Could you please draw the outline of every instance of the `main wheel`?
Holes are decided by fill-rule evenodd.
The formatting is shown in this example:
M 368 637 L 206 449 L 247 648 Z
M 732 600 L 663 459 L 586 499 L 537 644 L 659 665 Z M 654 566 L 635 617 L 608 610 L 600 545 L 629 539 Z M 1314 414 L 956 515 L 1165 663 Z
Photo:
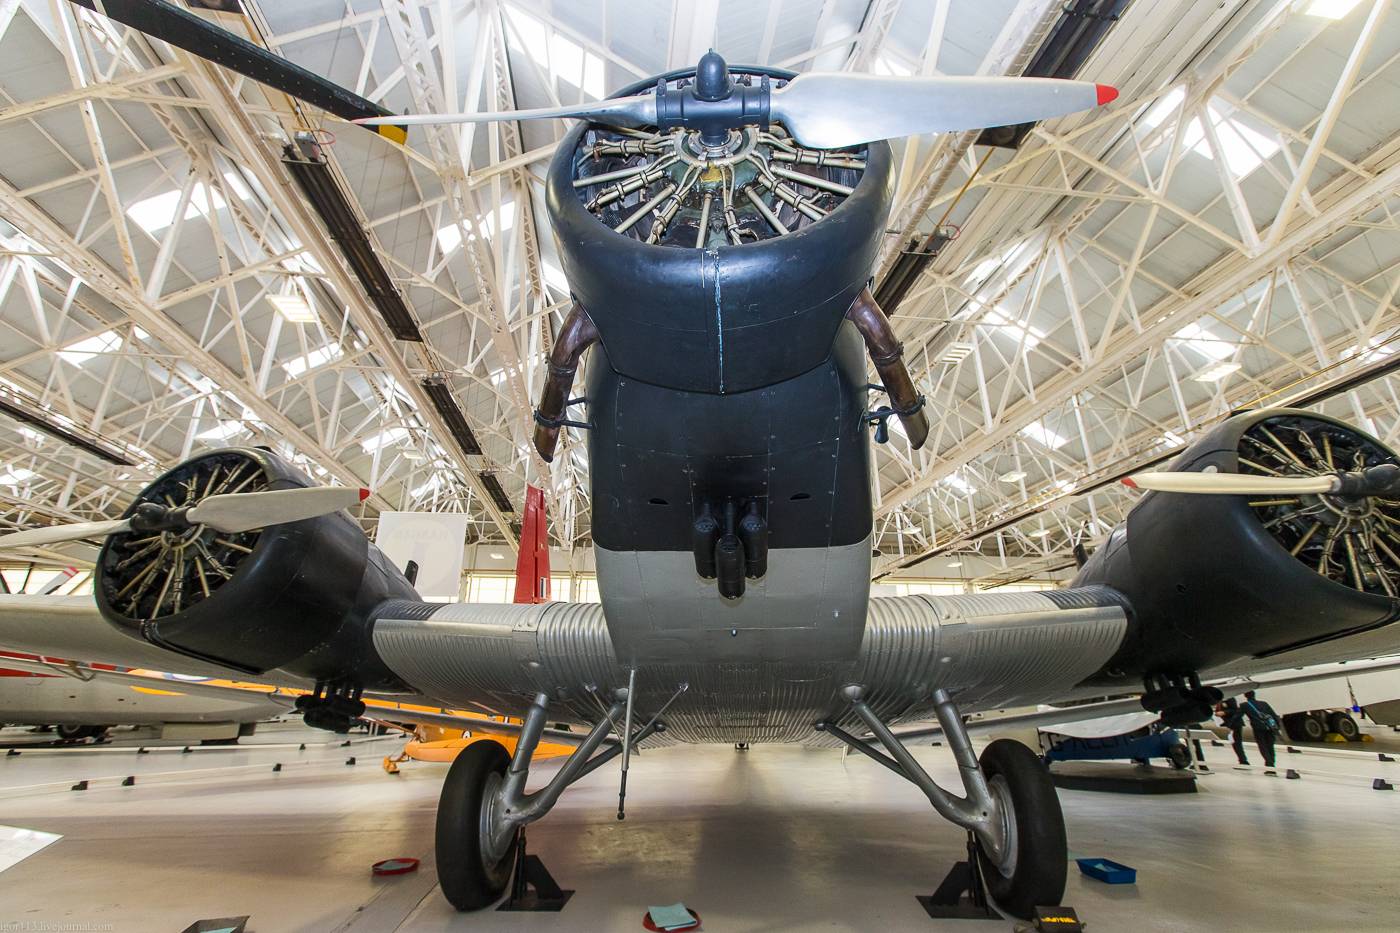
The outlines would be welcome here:
M 98 734 L 98 727 L 88 725 L 60 724 L 57 728 L 57 733 L 62 740 L 73 742 L 92 737 Z
M 1180 770 L 1185 770 L 1191 765 L 1191 756 L 1189 748 L 1184 743 L 1176 743 L 1166 748 L 1166 756 L 1175 769 Z
M 1018 917 L 1029 920 L 1037 906 L 1058 906 L 1062 900 L 1067 880 L 1067 840 L 1062 812 L 1051 776 L 1031 749 L 1015 740 L 1000 739 L 989 744 L 980 757 L 981 768 L 992 792 L 1011 803 L 1014 829 L 1013 856 L 1005 869 L 996 865 L 979 846 L 979 859 L 987 890 L 1000 907 Z
M 1327 730 L 1325 724 L 1316 716 L 1310 713 L 1299 724 L 1307 742 L 1323 742 Z
M 490 906 L 500 898 L 511 878 L 517 837 L 514 833 L 504 852 L 493 855 L 490 851 L 489 803 L 502 784 L 511 759 L 505 748 L 498 742 L 487 740 L 471 743 L 457 756 L 444 782 L 437 814 L 435 846 L 438 877 L 444 896 L 460 911 L 478 910 Z
M 1333 712 L 1329 718 L 1332 731 L 1338 734 L 1348 742 L 1357 740 L 1360 734 L 1360 729 L 1354 718 L 1346 712 Z

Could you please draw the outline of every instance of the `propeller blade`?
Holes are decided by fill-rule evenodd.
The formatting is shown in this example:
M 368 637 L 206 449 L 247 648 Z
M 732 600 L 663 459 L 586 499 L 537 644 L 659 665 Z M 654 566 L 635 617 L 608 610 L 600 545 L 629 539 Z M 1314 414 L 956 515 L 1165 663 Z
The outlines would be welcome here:
M 1123 478 L 1122 484 L 1132 487 L 1166 492 L 1235 495 L 1316 494 L 1334 492 L 1340 486 L 1336 475 L 1288 477 L 1277 477 L 1234 473 L 1168 472 L 1146 472 Z
M 603 100 L 572 106 L 506 111 L 453 114 L 422 114 L 354 119 L 350 122 L 366 126 L 389 125 L 403 126 L 532 119 L 577 118 L 626 127 L 635 127 L 655 124 L 657 119 L 655 97 L 649 94 L 642 96 Z
M 855 73 L 807 73 L 794 78 L 788 86 L 772 92 L 771 117 L 782 122 L 801 145 L 821 149 L 839 148 L 872 141 L 930 133 L 1013 125 L 1062 116 L 1095 107 L 1117 98 L 1117 90 L 1107 85 L 1051 78 L 945 76 L 913 77 L 883 76 Z
M 32 529 L 0 536 L 0 549 L 41 546 L 92 537 L 97 537 L 129 531 L 130 527 L 128 520 L 112 520 L 110 521 L 74 523 Z
M 310 487 L 275 491 L 216 495 L 205 499 L 185 513 L 186 521 L 203 524 L 225 533 L 234 533 L 316 517 L 350 507 L 368 497 L 370 490 L 354 487 Z

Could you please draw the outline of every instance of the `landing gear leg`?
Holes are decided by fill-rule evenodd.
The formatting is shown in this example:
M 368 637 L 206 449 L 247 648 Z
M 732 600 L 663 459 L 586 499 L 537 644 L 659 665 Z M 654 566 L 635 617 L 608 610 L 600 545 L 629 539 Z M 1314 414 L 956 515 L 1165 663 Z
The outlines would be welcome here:
M 972 832 L 984 886 L 1001 909 L 1028 920 L 1037 906 L 1057 906 L 1062 901 L 1067 877 L 1067 844 L 1063 816 L 1051 778 L 1032 749 L 1012 740 L 994 740 L 977 759 L 957 709 L 944 690 L 933 693 L 936 714 L 959 766 L 966 797 L 955 797 L 939 787 L 862 699 L 863 688 L 852 684 L 840 692 L 890 755 L 881 754 L 865 742 L 826 722 L 816 725 L 920 787 L 940 816 Z
M 603 762 L 590 758 L 611 729 L 612 723 L 625 706 L 625 694 L 591 732 L 546 786 L 531 794 L 524 793 L 529 764 L 547 722 L 548 696 L 540 693 L 525 716 L 513 759 L 501 744 L 490 740 L 472 743 L 456 757 L 445 782 L 436 819 L 436 860 L 440 883 L 445 897 L 460 911 L 478 910 L 489 906 L 501 897 L 511 879 L 521 828 L 548 813 L 566 786 Z M 606 752 L 600 758 L 607 760 L 614 756 Z M 646 737 L 640 733 L 632 741 Z

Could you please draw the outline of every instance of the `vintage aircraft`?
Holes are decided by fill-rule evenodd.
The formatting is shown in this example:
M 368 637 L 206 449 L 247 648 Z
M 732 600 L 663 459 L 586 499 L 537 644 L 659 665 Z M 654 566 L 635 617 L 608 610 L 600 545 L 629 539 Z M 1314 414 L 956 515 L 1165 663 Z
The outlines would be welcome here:
M 938 813 L 972 834 L 988 890 L 1002 909 L 1022 917 L 1062 899 L 1068 869 L 1064 821 L 1051 780 L 1030 748 L 1000 740 L 975 755 L 962 716 L 976 711 L 1135 691 L 1170 724 L 1203 720 L 1220 693 L 1208 679 L 1400 651 L 1400 546 L 1390 450 L 1347 425 L 1306 411 L 1255 411 L 1230 418 L 1181 453 L 1167 475 L 1242 474 L 1238 487 L 1148 493 L 1066 590 L 870 599 L 870 424 L 881 442 L 894 416 L 916 447 L 927 437 L 928 421 L 887 320 L 866 288 L 893 194 L 890 136 L 1034 121 L 1112 100 L 1112 88 L 1043 79 L 914 79 L 734 68 L 710 53 L 695 68 L 659 76 L 601 103 L 550 111 L 467 116 L 462 119 L 583 118 L 562 141 L 548 176 L 547 206 L 576 304 L 555 342 L 534 443 L 547 459 L 564 428 L 588 431 L 599 604 L 426 604 L 343 511 L 292 516 L 290 503 L 322 493 L 305 474 L 267 450 L 231 448 L 198 455 L 156 480 L 112 527 L 28 530 L 25 544 L 104 534 L 94 606 L 67 598 L 23 617 L 0 600 L 0 646 L 154 667 L 315 686 L 302 705 L 308 723 L 337 729 L 368 713 L 362 697 L 422 695 L 444 706 L 521 717 L 514 758 L 495 742 L 477 742 L 456 758 L 445 782 L 437 822 L 437 865 L 444 895 L 461 910 L 490 906 L 509 883 L 520 828 L 548 813 L 568 785 L 613 757 L 622 757 L 621 819 L 630 750 L 641 743 L 694 742 L 850 744 L 918 785 Z M 890 726 L 936 718 L 958 763 L 965 797 L 938 787 Z M 578 747 L 542 789 L 525 793 L 530 753 L 546 737 Z M 380 108 L 322 94 L 327 110 L 373 119 Z M 284 497 L 227 519 L 230 500 Z M 568 397 L 583 353 L 591 353 L 581 400 Z M 286 90 L 303 97 L 315 77 L 299 71 Z M 380 116 L 390 128 L 445 118 Z M 587 734 L 550 731 L 551 721 L 583 726 Z M 865 349 L 883 385 L 871 386 Z M 1312 476 L 1308 489 L 1279 486 Z M 871 411 L 872 391 L 889 402 Z

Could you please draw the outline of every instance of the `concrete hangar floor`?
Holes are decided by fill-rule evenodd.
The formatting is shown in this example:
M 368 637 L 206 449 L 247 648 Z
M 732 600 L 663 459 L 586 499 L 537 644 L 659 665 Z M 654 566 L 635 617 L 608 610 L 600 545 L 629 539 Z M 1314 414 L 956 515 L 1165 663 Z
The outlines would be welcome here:
M 617 772 L 604 767 L 567 791 L 552 814 L 529 828 L 529 846 L 574 896 L 561 913 L 456 913 L 437 891 L 433 859 L 434 812 L 446 764 L 408 762 L 392 777 L 379 764 L 399 740 L 356 736 L 348 749 L 329 734 L 288 725 L 266 728 L 237 748 L 156 749 L 142 756 L 122 739 L 108 746 L 0 755 L 0 824 L 62 835 L 62 839 L 0 872 L 0 928 L 180 932 L 197 919 L 249 915 L 249 933 L 428 933 L 432 931 L 621 931 L 639 929 L 646 907 L 682 901 L 700 913 L 705 931 L 1012 930 L 1012 922 L 930 920 L 917 902 L 965 852 L 962 834 L 936 816 L 918 791 L 871 761 L 835 751 L 778 746 L 666 748 L 633 759 L 626 822 L 616 820 Z M 1279 756 L 1281 766 L 1300 770 L 1300 781 L 1234 769 L 1231 750 L 1203 743 L 1211 770 L 1195 795 L 1145 797 L 1061 790 L 1072 856 L 1104 857 L 1138 869 L 1137 884 L 1108 886 L 1072 871 L 1065 899 L 1095 931 L 1393 931 L 1400 901 L 1393 868 L 1400 849 L 1400 793 L 1372 790 L 1375 776 L 1400 784 L 1400 763 L 1379 762 L 1378 752 L 1400 752 L 1400 736 L 1376 729 L 1378 741 L 1357 752 L 1311 748 Z M 957 783 L 951 755 L 937 747 L 916 749 L 916 756 L 944 786 Z M 415 874 L 374 880 L 371 863 L 405 855 L 423 860 Z M 545 780 L 553 765 L 532 768 L 534 782 Z M 86 778 L 88 791 L 69 790 Z

